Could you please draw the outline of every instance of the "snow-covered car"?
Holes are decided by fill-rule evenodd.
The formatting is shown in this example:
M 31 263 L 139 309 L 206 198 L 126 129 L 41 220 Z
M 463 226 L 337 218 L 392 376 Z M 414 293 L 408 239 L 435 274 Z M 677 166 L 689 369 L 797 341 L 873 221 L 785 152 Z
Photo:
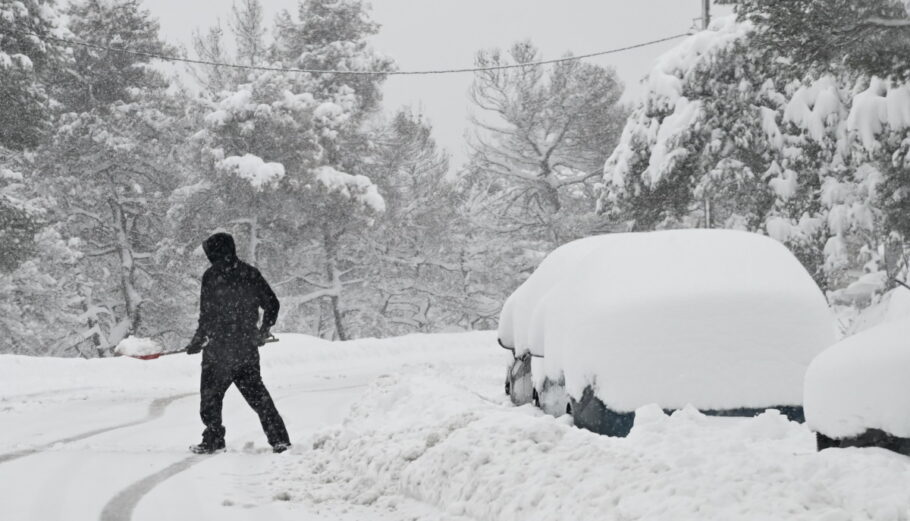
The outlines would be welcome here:
M 716 415 L 751 416 L 773 407 L 794 420 L 803 420 L 803 381 L 806 369 L 814 357 L 835 342 L 836 325 L 823 294 L 799 261 L 781 244 L 763 235 L 727 230 L 676 230 L 655 232 L 612 234 L 584 239 L 555 250 L 505 304 L 499 330 L 501 344 L 514 348 L 517 363 L 528 363 L 533 397 L 549 412 L 570 412 L 578 426 L 602 433 L 622 436 L 630 431 L 637 408 L 654 403 L 669 411 L 691 405 L 706 413 Z M 516 382 L 511 383 L 514 402 L 519 403 L 527 396 L 515 396 Z M 559 411 L 559 394 L 568 404 Z
M 881 324 L 847 338 L 821 353 L 808 368 L 805 381 L 805 409 L 807 424 L 817 434 L 818 450 L 833 447 L 855 447 L 878 446 L 910 456 L 910 338 L 910 317 L 892 322 Z

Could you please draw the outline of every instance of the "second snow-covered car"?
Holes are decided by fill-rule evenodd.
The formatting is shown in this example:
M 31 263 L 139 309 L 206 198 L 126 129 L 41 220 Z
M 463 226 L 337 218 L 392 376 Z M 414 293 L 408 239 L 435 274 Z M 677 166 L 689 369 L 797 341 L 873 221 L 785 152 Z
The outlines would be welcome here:
M 910 456 L 910 383 L 907 378 L 910 371 L 910 317 L 903 317 L 876 326 L 845 339 L 820 354 L 810 365 L 805 380 L 805 410 L 808 427 L 817 432 L 818 450 L 834 447 L 881 447 Z
M 676 230 L 659 232 L 614 234 L 575 241 L 552 252 L 559 258 L 538 282 L 535 274 L 506 302 L 499 339 L 520 357 L 529 352 L 531 392 L 548 412 L 558 412 L 560 394 L 577 425 L 600 433 L 623 436 L 632 428 L 636 408 L 655 403 L 667 411 L 691 405 L 711 415 L 749 416 L 773 407 L 795 420 L 802 420 L 804 372 L 814 357 L 835 341 L 835 324 L 824 295 L 797 259 L 781 244 L 763 235 L 727 230 Z

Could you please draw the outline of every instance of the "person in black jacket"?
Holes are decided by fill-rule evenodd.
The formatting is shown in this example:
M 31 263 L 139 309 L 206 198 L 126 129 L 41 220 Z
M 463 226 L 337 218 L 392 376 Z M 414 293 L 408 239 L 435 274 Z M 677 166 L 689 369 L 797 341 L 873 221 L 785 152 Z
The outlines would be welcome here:
M 194 453 L 212 453 L 225 448 L 225 429 L 222 424 L 222 407 L 224 394 L 231 384 L 235 384 L 247 403 L 257 412 L 269 443 L 275 452 L 284 452 L 290 445 L 287 430 L 261 377 L 258 348 L 270 337 L 270 329 L 276 322 L 280 305 L 276 296 L 259 271 L 237 257 L 235 244 L 231 234 L 216 233 L 204 241 L 203 248 L 211 264 L 204 274 L 202 281 L 198 329 L 186 350 L 188 354 L 202 353 L 201 395 L 200 414 L 205 427 L 200 444 L 190 447 Z M 260 307 L 263 311 L 262 324 L 257 327 Z

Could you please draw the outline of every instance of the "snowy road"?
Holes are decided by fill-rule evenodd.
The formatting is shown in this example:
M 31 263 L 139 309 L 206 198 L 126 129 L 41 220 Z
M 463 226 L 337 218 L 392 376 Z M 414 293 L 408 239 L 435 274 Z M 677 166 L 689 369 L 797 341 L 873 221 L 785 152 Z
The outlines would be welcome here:
M 228 453 L 211 456 L 193 456 L 186 447 L 198 441 L 201 427 L 198 417 L 198 357 L 171 357 L 157 361 L 115 360 L 106 365 L 74 362 L 70 368 L 58 367 L 43 376 L 35 370 L 41 361 L 19 359 L 0 367 L 13 375 L 0 394 L 0 517 L 5 521 L 32 520 L 115 520 L 284 519 L 319 519 L 326 514 L 303 503 L 284 501 L 273 485 L 276 463 L 305 459 L 295 451 L 280 455 L 271 454 L 256 417 L 233 387 L 226 396 L 224 414 L 227 431 Z M 264 377 L 295 441 L 302 444 L 318 430 L 341 422 L 350 406 L 378 375 L 440 358 L 439 349 L 427 349 L 420 345 L 334 349 L 316 340 L 292 341 L 263 355 Z M 112 379 L 96 378 L 97 386 L 80 385 L 89 375 L 70 374 L 87 368 L 98 376 L 118 375 Z M 477 357 L 475 353 L 454 353 L 454 358 L 469 361 Z M 358 512 L 372 516 L 368 509 L 344 509 L 356 517 Z M 36 392 L 44 379 L 54 389 Z M 31 392 L 17 393 L 14 381 Z M 329 517 L 346 516 L 347 512 L 332 512 Z M 442 358 L 453 359 L 453 354 L 442 353 Z M 66 379 L 75 383 L 68 389 Z
M 182 393 L 150 401 L 142 399 L 112 401 L 90 393 L 72 401 L 63 400 L 51 406 L 19 402 L 34 409 L 15 420 L 18 439 L 37 439 L 43 442 L 32 447 L 0 454 L 0 487 L 2 491 L 4 519 L 54 520 L 99 518 L 93 512 L 101 511 L 100 519 L 105 521 L 123 519 L 159 519 L 162 511 L 169 511 L 168 519 L 205 519 L 224 507 L 221 503 L 255 493 L 256 476 L 271 459 L 278 457 L 268 452 L 257 419 L 234 391 L 226 400 L 225 417 L 231 430 L 228 437 L 230 453 L 213 457 L 193 457 L 185 450 L 199 435 L 197 393 Z M 340 421 L 348 405 L 368 382 L 365 377 L 340 379 L 328 385 L 323 379 L 310 376 L 293 385 L 277 385 L 272 391 L 285 413 L 289 428 L 298 436 L 325 425 Z M 131 408 L 148 411 L 144 417 L 126 422 L 113 421 L 107 426 L 95 427 L 106 422 L 99 415 L 110 418 L 131 413 Z M 180 483 L 165 494 L 149 494 L 170 479 Z M 261 514 L 244 508 L 242 518 L 252 519 Z M 217 490 L 217 501 L 208 502 L 201 499 Z M 46 421 L 50 415 L 56 422 Z
M 197 416 L 198 358 L 172 357 L 148 363 L 125 359 L 90 361 L 0 357 L 0 517 L 3 521 L 222 520 L 485 520 L 715 520 L 910 521 L 910 459 L 879 449 L 814 451 L 812 433 L 772 411 L 753 419 L 712 419 L 688 408 L 669 417 L 655 407 L 641 409 L 633 432 L 625 439 L 603 437 L 572 427 L 566 418 L 552 418 L 531 407 L 511 407 L 501 389 L 505 351 L 495 348 L 495 335 L 481 334 L 420 336 L 333 344 L 291 335 L 263 353 L 263 372 L 291 433 L 295 448 L 279 456 L 270 452 L 255 416 L 233 389 L 225 401 L 228 452 L 212 456 L 192 456 L 185 448 L 197 440 L 201 428 Z

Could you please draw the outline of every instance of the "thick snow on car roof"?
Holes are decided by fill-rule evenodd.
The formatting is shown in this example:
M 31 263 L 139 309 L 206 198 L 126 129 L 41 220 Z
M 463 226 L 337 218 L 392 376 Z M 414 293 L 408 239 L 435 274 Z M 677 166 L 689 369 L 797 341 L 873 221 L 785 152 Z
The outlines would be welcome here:
M 847 438 L 857 436 L 869 429 L 880 429 L 897 437 L 910 438 L 910 385 L 908 379 L 910 366 L 910 317 L 879 325 L 845 339 L 820 354 L 809 367 L 805 381 L 805 413 L 810 428 L 833 438 Z
M 546 376 L 556 381 L 564 375 L 567 391 L 577 399 L 590 384 L 604 404 L 618 412 L 630 412 L 651 402 L 672 410 L 691 404 L 701 409 L 755 408 L 801 404 L 804 371 L 814 357 L 835 341 L 835 324 L 824 295 L 796 258 L 781 244 L 765 236 L 729 230 L 676 230 L 657 232 L 606 235 L 571 268 L 537 304 L 532 314 L 529 343 L 543 348 Z
M 559 283 L 572 270 L 572 266 L 583 259 L 601 243 L 609 240 L 609 236 L 592 236 L 567 243 L 554 250 L 545 258 L 534 272 L 506 301 L 501 312 L 498 330 L 499 340 L 504 346 L 515 349 L 515 355 L 522 355 L 531 349 L 529 331 L 534 310 L 543 297 Z M 536 355 L 542 355 L 542 352 L 532 351 Z

